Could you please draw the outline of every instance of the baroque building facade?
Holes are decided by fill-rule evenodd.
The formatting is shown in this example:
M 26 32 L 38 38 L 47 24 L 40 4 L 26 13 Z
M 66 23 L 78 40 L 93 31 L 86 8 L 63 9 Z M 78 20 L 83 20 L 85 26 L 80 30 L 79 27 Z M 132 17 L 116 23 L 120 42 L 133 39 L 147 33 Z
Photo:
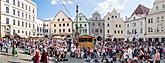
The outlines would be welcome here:
M 132 41 L 133 39 L 133 41 L 138 40 L 142 41 L 146 40 L 144 39 L 146 35 L 147 31 L 146 33 L 146 29 L 147 25 L 146 27 L 147 22 L 146 17 L 148 14 L 150 9 L 140 4 L 139 5 L 128 19 L 127 17 L 125 23 L 126 28 L 125 33 L 126 31 L 125 36 L 126 38 Z
M 51 33 L 52 37 L 58 36 L 71 38 L 73 34 L 72 33 L 72 19 L 66 15 L 63 11 L 60 10 L 56 15 L 52 21 L 50 23 Z
M 103 41 L 104 39 L 104 31 L 105 33 L 104 26 L 104 21 L 101 17 L 101 15 L 97 12 L 96 12 L 92 14 L 92 18 L 89 19 L 90 25 L 90 32 L 89 33 L 91 34 L 88 34 L 95 37 L 97 41 Z
M 1 33 L 3 37 L 5 34 L 9 34 L 15 36 L 15 34 L 16 34 L 22 37 L 28 37 L 26 36 L 32 37 L 36 36 L 36 31 L 35 31 L 37 27 L 35 26 L 37 26 L 35 20 L 36 22 L 37 17 L 36 19 L 37 15 L 37 5 L 31 0 L 1 0 Z
M 125 28 L 124 21 L 120 16 L 120 13 L 118 13 L 114 8 L 112 12 L 107 14 L 104 18 L 105 22 L 105 26 L 104 24 L 105 28 L 105 39 L 113 41 L 120 41 L 125 39 L 125 33 L 124 35 L 125 31 L 124 32 Z

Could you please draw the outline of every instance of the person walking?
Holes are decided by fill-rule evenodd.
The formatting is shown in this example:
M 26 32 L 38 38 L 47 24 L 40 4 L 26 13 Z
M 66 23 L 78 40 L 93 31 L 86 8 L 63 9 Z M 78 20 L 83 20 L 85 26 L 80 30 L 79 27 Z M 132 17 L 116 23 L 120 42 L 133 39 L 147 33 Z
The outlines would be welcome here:
M 14 57 L 17 53 L 16 46 L 16 42 L 14 42 L 12 46 L 12 53 Z M 17 54 L 17 56 L 18 56 L 18 55 Z
M 40 49 L 39 51 L 38 46 L 36 46 L 36 51 L 35 49 L 34 54 L 32 59 L 34 62 L 32 63 L 39 63 L 40 61 L 39 62 L 40 53 Z

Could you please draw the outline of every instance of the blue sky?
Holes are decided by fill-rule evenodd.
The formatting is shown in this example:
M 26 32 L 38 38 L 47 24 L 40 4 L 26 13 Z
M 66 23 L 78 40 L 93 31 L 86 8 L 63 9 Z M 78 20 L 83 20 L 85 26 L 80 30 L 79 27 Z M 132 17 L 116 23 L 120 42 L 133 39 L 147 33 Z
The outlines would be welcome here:
M 75 18 L 76 1 L 78 3 L 79 7 L 79 11 L 87 16 L 88 18 L 91 17 L 92 13 L 95 13 L 93 12 L 98 11 L 102 16 L 102 17 L 106 15 L 107 13 L 112 11 L 115 8 L 119 13 L 120 11 L 120 15 L 124 18 L 126 16 L 128 16 L 129 17 L 133 12 L 139 4 L 141 4 L 149 8 L 152 8 L 153 4 L 153 2 L 156 0 L 60 0 L 62 1 L 58 0 L 32 0 L 37 4 L 38 8 L 38 18 L 45 19 L 53 18 L 58 12 L 59 10 L 63 10 L 69 17 L 74 18 Z M 63 3 L 69 11 L 69 13 L 67 12 L 61 3 Z

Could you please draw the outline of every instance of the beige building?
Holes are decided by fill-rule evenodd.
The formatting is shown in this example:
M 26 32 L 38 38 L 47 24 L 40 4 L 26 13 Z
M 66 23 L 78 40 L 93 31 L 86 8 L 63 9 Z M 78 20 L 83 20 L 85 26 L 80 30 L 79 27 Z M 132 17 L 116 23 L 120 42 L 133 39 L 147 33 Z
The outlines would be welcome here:
M 147 37 L 149 41 L 162 42 L 164 42 L 165 40 L 165 0 L 155 0 L 155 1 L 152 8 L 149 12 L 149 15 L 148 13 L 146 20 L 147 18 L 147 30 L 146 39 Z
M 119 13 L 114 9 L 111 13 L 109 13 L 104 17 L 105 23 L 105 39 L 116 41 L 117 40 L 124 40 L 125 36 L 124 38 L 124 33 L 125 27 L 123 19 L 121 18 Z
M 68 37 L 72 37 L 72 19 L 66 15 L 63 11 L 60 10 L 51 22 L 50 21 L 51 27 L 50 26 L 51 30 L 51 35 L 53 36 L 57 36 Z

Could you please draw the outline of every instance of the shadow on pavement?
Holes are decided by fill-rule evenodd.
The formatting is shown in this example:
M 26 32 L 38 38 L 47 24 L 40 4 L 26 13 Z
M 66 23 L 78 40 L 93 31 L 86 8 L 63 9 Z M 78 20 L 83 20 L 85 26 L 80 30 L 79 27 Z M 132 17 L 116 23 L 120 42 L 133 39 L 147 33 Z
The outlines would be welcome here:
M 33 61 L 30 59 L 21 59 L 19 60 L 28 61 Z
M 21 63 L 19 62 L 18 62 L 8 61 L 10 63 Z
M 1 53 L 0 55 L 9 56 L 14 56 L 6 53 L 5 53 Z
M 26 54 L 23 52 L 19 52 L 17 53 Z

